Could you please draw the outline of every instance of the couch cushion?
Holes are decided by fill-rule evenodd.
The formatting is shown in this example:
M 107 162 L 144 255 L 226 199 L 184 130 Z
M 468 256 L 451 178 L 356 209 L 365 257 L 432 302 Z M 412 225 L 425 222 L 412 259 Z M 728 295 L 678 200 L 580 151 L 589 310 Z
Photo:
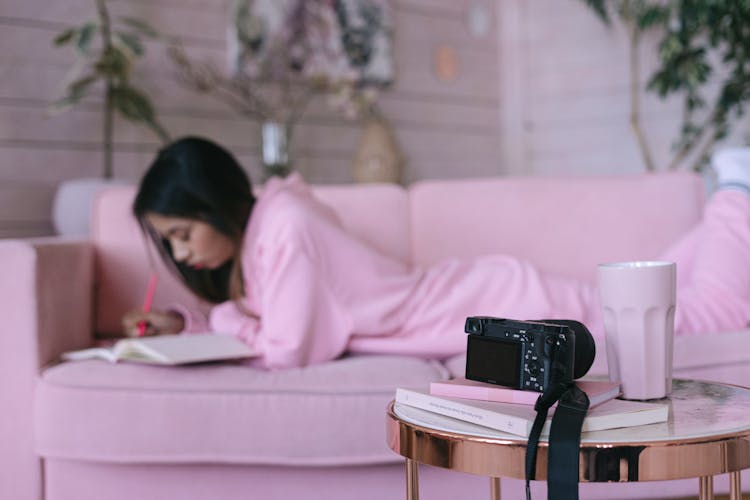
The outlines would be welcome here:
M 178 367 L 164 367 L 97 361 L 68 362 L 49 368 L 42 374 L 35 396 L 36 452 L 43 457 L 125 463 L 218 463 L 305 465 L 346 465 L 397 462 L 399 458 L 388 449 L 384 437 L 384 411 L 397 386 L 424 386 L 431 381 L 447 378 L 447 370 L 439 363 L 398 356 L 354 356 L 321 365 L 278 372 L 261 372 L 243 365 L 213 364 Z
M 333 208 L 339 216 L 345 228 L 353 235 L 365 241 L 375 249 L 402 262 L 411 262 L 411 237 L 409 223 L 409 200 L 407 191 L 403 187 L 392 184 L 366 184 L 364 185 L 325 185 L 313 186 L 313 190 L 319 199 Z
M 97 332 L 109 335 L 121 332 L 121 315 L 130 309 L 140 307 L 150 270 L 144 237 L 131 213 L 131 207 L 135 192 L 135 187 L 119 187 L 101 191 L 94 202 L 91 230 L 91 235 L 96 248 L 95 327 Z M 376 184 L 353 186 L 317 186 L 313 188 L 317 196 L 336 210 L 345 227 L 380 251 L 404 262 L 410 261 L 410 242 L 407 192 L 397 185 Z M 207 311 L 209 307 L 197 299 L 170 274 L 153 251 L 151 260 L 160 278 L 153 304 L 158 309 L 178 303 L 191 309 Z
M 496 253 L 503 253 L 526 258 L 543 270 L 567 276 L 590 280 L 594 278 L 597 263 L 607 261 L 653 259 L 697 223 L 701 216 L 704 192 L 703 181 L 696 175 L 681 172 L 622 176 L 550 177 L 528 177 L 438 181 L 421 181 L 411 188 L 411 206 L 414 261 L 420 264 L 430 264 L 447 257 L 468 257 Z

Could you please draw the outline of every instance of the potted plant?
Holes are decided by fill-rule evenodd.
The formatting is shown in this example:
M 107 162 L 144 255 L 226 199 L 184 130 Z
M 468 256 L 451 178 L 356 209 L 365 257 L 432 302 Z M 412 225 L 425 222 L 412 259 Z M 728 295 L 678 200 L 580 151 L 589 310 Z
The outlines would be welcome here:
M 750 3 L 731 0 L 702 1 L 698 0 L 583 0 L 603 22 L 610 25 L 615 17 L 626 26 L 629 38 L 630 58 L 630 86 L 631 104 L 630 121 L 647 170 L 658 170 L 652 159 L 651 151 L 641 125 L 639 108 L 640 74 L 638 50 L 644 34 L 651 31 L 658 33 L 658 66 L 648 81 L 647 90 L 655 92 L 663 99 L 671 95 L 682 95 L 684 106 L 683 120 L 672 159 L 664 169 L 682 168 L 699 171 L 705 163 L 714 145 L 727 136 L 737 119 L 743 115 L 744 107 L 750 99 L 750 26 Z M 719 86 L 715 96 L 709 97 L 709 88 L 713 85 Z
M 131 82 L 134 63 L 145 54 L 142 38 L 158 38 L 157 32 L 142 20 L 126 17 L 112 20 L 105 0 L 95 0 L 97 19 L 64 30 L 54 38 L 53 43 L 57 47 L 72 46 L 78 58 L 67 78 L 64 95 L 50 106 L 50 112 L 55 114 L 69 109 L 92 95 L 100 95 L 102 99 L 102 138 L 103 160 L 101 177 L 96 179 L 78 179 L 65 182 L 57 190 L 53 204 L 53 222 L 58 232 L 65 234 L 86 234 L 88 230 L 88 217 L 90 202 L 96 190 L 113 181 L 113 145 L 115 113 L 131 121 L 145 126 L 156 134 L 163 143 L 169 140 L 169 135 L 157 119 L 155 110 L 147 94 Z

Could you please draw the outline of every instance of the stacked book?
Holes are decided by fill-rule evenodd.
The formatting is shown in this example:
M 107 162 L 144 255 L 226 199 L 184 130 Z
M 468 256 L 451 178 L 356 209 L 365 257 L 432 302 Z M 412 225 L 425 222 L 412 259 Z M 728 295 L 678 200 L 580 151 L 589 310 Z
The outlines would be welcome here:
M 395 404 L 428 411 L 425 417 L 432 422 L 435 414 L 528 438 L 536 413 L 533 407 L 540 393 L 511 389 L 496 385 L 459 378 L 440 382 L 433 382 L 429 388 L 397 388 Z M 584 421 L 582 431 L 586 432 L 664 422 L 668 421 L 669 407 L 667 403 L 632 401 L 616 399 L 620 394 L 620 384 L 607 381 L 581 380 L 575 383 L 589 396 L 590 408 Z M 542 433 L 543 437 L 549 433 L 550 420 L 555 411 L 552 407 Z

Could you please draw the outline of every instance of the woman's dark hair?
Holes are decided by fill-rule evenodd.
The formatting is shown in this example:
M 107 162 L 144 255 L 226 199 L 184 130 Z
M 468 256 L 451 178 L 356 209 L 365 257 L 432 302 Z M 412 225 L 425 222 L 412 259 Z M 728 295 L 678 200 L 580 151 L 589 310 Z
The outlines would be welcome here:
M 163 238 L 147 223 L 145 216 L 150 213 L 166 216 L 182 217 L 203 221 L 230 238 L 238 251 L 241 247 L 244 230 L 255 202 L 251 184 L 244 170 L 231 153 L 214 142 L 198 137 L 184 137 L 170 144 L 160 151 L 142 179 L 133 206 L 133 212 L 143 230 L 148 234 L 172 269 L 192 291 L 202 298 L 215 303 L 238 297 L 241 292 L 241 284 L 238 255 L 215 270 L 202 269 L 198 270 L 174 260 L 169 241 Z

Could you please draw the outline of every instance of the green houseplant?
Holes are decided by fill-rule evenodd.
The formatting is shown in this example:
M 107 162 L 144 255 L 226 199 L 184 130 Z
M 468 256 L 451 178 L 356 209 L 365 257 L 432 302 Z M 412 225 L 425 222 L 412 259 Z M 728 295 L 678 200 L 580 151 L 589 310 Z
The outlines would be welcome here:
M 113 175 L 113 154 L 114 114 L 118 113 L 128 120 L 145 125 L 165 143 L 170 137 L 157 119 L 155 110 L 147 94 L 132 83 L 131 79 L 134 63 L 145 54 L 142 38 L 158 38 L 158 33 L 142 20 L 126 17 L 115 20 L 111 18 L 105 0 L 95 0 L 97 19 L 66 29 L 54 38 L 53 42 L 56 47 L 71 45 L 79 57 L 70 73 L 64 95 L 51 105 L 51 111 L 59 112 L 70 108 L 89 96 L 98 92 L 103 95 L 103 131 L 102 142 L 104 157 L 102 177 L 109 180 Z
M 145 126 L 151 130 L 165 143 L 170 137 L 157 119 L 155 110 L 147 94 L 132 83 L 132 73 L 135 62 L 145 54 L 143 38 L 158 38 L 157 31 L 142 21 L 127 17 L 112 19 L 105 0 L 93 0 L 96 8 L 96 19 L 64 30 L 53 39 L 54 46 L 71 46 L 78 57 L 66 79 L 64 95 L 50 106 L 51 113 L 64 111 L 93 96 L 101 96 L 103 164 L 100 177 L 65 180 L 57 187 L 52 204 L 52 223 L 58 234 L 86 236 L 89 231 L 89 216 L 93 199 L 98 191 L 112 184 L 121 182 L 113 178 L 113 153 L 114 119 L 116 113 L 129 120 Z
M 657 170 L 646 138 L 641 126 L 639 109 L 640 73 L 638 49 L 646 32 L 658 36 L 658 66 L 647 82 L 647 90 L 655 92 L 662 98 L 673 95 L 682 96 L 684 113 L 673 156 L 666 169 L 686 168 L 697 171 L 701 169 L 715 144 L 727 136 L 738 118 L 743 116 L 745 106 L 750 98 L 750 2 L 737 0 L 583 0 L 603 22 L 609 25 L 616 19 L 626 27 L 630 44 L 630 92 L 631 100 L 630 121 L 647 170 Z

